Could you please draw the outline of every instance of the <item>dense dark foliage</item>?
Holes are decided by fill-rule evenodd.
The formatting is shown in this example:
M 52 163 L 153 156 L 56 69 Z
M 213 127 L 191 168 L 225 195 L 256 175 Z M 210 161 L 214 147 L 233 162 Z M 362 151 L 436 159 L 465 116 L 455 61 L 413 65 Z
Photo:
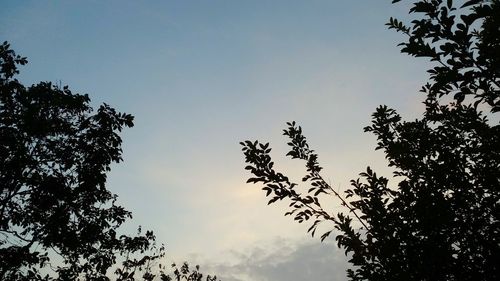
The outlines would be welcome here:
M 250 141 L 242 142 L 248 170 L 254 175 L 247 182 L 262 182 L 270 203 L 280 200 L 288 200 L 290 211 L 286 213 L 299 222 L 310 221 L 309 231 L 314 235 L 319 224 L 331 221 L 338 246 L 344 249 L 353 267 L 347 271 L 351 280 L 500 280 L 500 165 L 500 126 L 496 112 L 500 111 L 500 1 L 462 1 L 457 7 L 455 1 L 425 0 L 415 2 L 410 10 L 416 17 L 409 28 L 399 20 L 391 18 L 387 26 L 407 35 L 407 41 L 401 43 L 403 53 L 418 57 L 427 57 L 436 64 L 429 69 L 430 81 L 423 88 L 425 111 L 422 118 L 414 121 L 403 121 L 396 111 L 381 105 L 373 115 L 372 124 L 364 129 L 378 138 L 377 148 L 384 151 L 390 167 L 394 168 L 395 185 L 389 185 L 387 178 L 379 176 L 369 168 L 360 174 L 361 178 L 351 181 L 352 187 L 341 194 L 331 187 L 322 177 L 317 155 L 309 147 L 300 127 L 293 121 L 283 133 L 290 138 L 291 151 L 286 155 L 306 161 L 307 172 L 302 181 L 311 187 L 304 192 L 286 176 L 274 170 L 269 145 Z M 324 195 L 336 197 L 345 208 L 345 212 L 330 214 L 321 204 Z M 331 235 L 329 231 L 321 235 L 322 240 Z
M 114 272 L 116 280 L 152 280 L 156 277 L 166 280 L 172 279 L 164 273 L 164 268 L 158 261 L 164 254 L 164 248 L 155 246 L 155 235 L 150 231 L 135 236 L 119 235 L 116 231 L 125 220 L 131 218 L 131 213 L 115 203 L 118 197 L 106 188 L 106 173 L 110 171 L 110 164 L 121 162 L 121 139 L 118 133 L 124 128 L 133 126 L 133 116 L 122 113 L 103 103 L 95 112 L 89 104 L 89 96 L 72 93 L 68 87 L 61 88 L 45 81 L 25 88 L 14 76 L 19 73 L 17 66 L 27 64 L 26 59 L 15 54 L 7 42 L 0 44 L 0 280 L 109 280 L 109 275 Z M 192 280 L 201 281 L 203 276 L 197 269 L 190 271 L 187 264 L 178 269 L 174 266 L 174 279 L 179 280 Z M 207 280 L 217 280 L 208 275 Z
M 122 207 L 115 204 L 116 196 L 105 187 L 106 175 L 112 163 L 121 161 L 121 139 L 117 133 L 125 127 L 131 127 L 133 119 L 131 115 L 119 113 L 104 103 L 95 113 L 89 105 L 90 100 L 87 95 L 74 94 L 66 87 L 60 88 L 48 82 L 42 82 L 27 88 L 14 78 L 18 72 L 17 65 L 27 64 L 26 59 L 16 55 L 5 42 L 0 47 L 0 188 L 0 280 L 21 280 L 50 279 L 49 269 L 54 271 L 60 280 L 71 280 L 79 277 L 95 280 L 104 280 L 108 270 L 115 264 L 118 254 L 126 256 L 149 249 L 155 238 L 151 232 L 134 237 L 117 234 L 117 228 L 132 215 Z M 117 272 L 125 281 L 133 272 L 134 267 L 146 265 L 148 260 L 157 256 L 144 256 L 144 262 L 130 258 L 123 263 L 123 268 L 118 268 Z

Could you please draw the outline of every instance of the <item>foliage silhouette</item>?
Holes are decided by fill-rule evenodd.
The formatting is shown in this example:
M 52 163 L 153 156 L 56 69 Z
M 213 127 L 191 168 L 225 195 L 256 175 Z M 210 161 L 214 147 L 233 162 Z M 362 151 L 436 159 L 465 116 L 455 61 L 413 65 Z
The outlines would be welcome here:
M 17 55 L 5 41 L 0 47 L 0 266 L 0 280 L 109 280 L 109 271 L 114 269 L 116 280 L 153 280 L 156 276 L 162 280 L 172 280 L 164 271 L 165 267 L 159 263 L 165 253 L 164 246 L 156 246 L 154 234 L 150 231 L 141 232 L 140 227 L 137 236 L 118 235 L 117 230 L 127 219 L 131 218 L 131 213 L 115 203 L 118 196 L 106 189 L 106 173 L 110 171 L 110 164 L 121 162 L 121 139 L 118 133 L 124 128 L 133 126 L 133 116 L 119 112 L 104 103 L 94 113 L 88 95 L 74 94 L 66 87 L 61 88 L 44 81 L 26 88 L 14 76 L 19 73 L 18 66 L 27 64 L 27 59 Z M 203 280 L 197 268 L 191 273 L 187 264 L 173 273 L 176 280 Z
M 378 175 L 368 167 L 344 194 L 337 192 L 322 177 L 317 154 L 309 147 L 300 127 L 293 121 L 283 133 L 290 139 L 288 156 L 305 161 L 307 172 L 302 181 L 311 187 L 304 192 L 285 175 L 274 170 L 268 143 L 245 141 L 241 143 L 249 171 L 253 175 L 247 182 L 264 184 L 263 189 L 270 198 L 269 204 L 282 200 L 288 201 L 290 210 L 285 213 L 300 223 L 308 221 L 311 225 L 308 231 L 314 236 L 320 224 L 330 222 L 334 229 L 320 235 L 323 242 L 334 230 L 336 243 L 349 256 L 352 267 L 346 272 L 350 280 L 500 280 L 500 125 L 494 121 L 500 108 L 500 5 L 500 1 L 464 0 L 458 8 L 453 1 L 423 0 L 414 2 L 410 12 L 418 16 L 409 27 L 392 17 L 387 25 L 407 36 L 407 41 L 400 44 L 402 52 L 417 57 L 427 57 L 436 64 L 429 69 L 430 81 L 420 91 L 425 94 L 425 111 L 422 118 L 414 121 L 403 121 L 396 111 L 385 106 L 379 106 L 373 115 L 372 124 L 364 129 L 377 137 L 378 142 L 376 148 L 384 151 L 389 166 L 393 168 L 397 186 L 390 186 L 387 178 Z M 322 204 L 322 196 L 334 196 L 346 210 L 337 214 L 330 214 Z

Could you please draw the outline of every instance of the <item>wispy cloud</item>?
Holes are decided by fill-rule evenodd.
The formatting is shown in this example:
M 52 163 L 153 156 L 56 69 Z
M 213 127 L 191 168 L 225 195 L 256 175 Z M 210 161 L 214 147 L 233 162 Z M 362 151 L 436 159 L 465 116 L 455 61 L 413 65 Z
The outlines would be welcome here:
M 346 280 L 346 276 L 347 260 L 342 251 L 337 248 L 333 243 L 321 243 L 315 240 L 294 240 L 279 238 L 273 240 L 257 244 L 243 252 L 239 250 L 232 251 L 225 255 L 231 260 L 218 262 L 206 261 L 202 258 L 198 257 L 197 261 L 201 263 L 203 271 L 208 272 L 216 272 L 218 277 L 225 281 L 301 281 L 305 280 L 326 281 L 340 281 Z

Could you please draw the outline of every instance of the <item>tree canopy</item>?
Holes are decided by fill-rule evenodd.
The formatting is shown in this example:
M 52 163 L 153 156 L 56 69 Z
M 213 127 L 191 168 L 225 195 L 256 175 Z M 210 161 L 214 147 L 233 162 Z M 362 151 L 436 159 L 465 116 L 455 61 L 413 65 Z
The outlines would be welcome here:
M 111 164 L 120 162 L 122 153 L 120 132 L 125 128 L 133 126 L 133 116 L 119 112 L 105 103 L 96 110 L 90 107 L 90 96 L 74 93 L 66 86 L 62 88 L 48 82 L 43 82 L 27 87 L 17 80 L 18 66 L 27 64 L 27 59 L 16 54 L 5 41 L 0 47 L 0 280 L 110 280 L 110 274 L 114 273 L 117 280 L 152 280 L 156 278 L 163 280 L 184 280 L 201 281 L 204 276 L 197 267 L 193 271 L 186 263 L 179 267 L 172 265 L 173 277 L 167 275 L 160 259 L 165 255 L 164 247 L 156 244 L 153 232 L 140 230 L 136 236 L 120 235 L 118 229 L 126 220 L 132 217 L 130 212 L 116 203 L 117 195 L 106 188 L 106 180 Z M 216 277 L 206 276 L 206 280 L 216 281 Z
M 434 63 L 428 71 L 430 75 L 429 82 L 422 87 L 425 109 L 421 118 L 405 122 L 395 110 L 383 105 L 374 111 L 371 125 L 364 128 L 365 132 L 373 133 L 378 139 L 376 148 L 384 152 L 389 166 L 394 169 L 394 184 L 389 184 L 389 179 L 379 175 L 369 167 L 356 179 L 351 181 L 352 186 L 342 194 L 330 186 L 322 176 L 317 154 L 309 146 L 300 126 L 291 121 L 283 132 L 290 140 L 288 144 L 291 148 L 287 156 L 305 161 L 306 173 L 301 182 L 309 188 L 303 189 L 282 173 L 274 169 L 269 144 L 256 141 L 241 142 L 247 164 L 246 168 L 253 176 L 246 182 L 263 184 L 270 203 L 285 199 L 289 204 L 289 211 L 285 213 L 297 221 L 310 223 L 309 232 L 314 236 L 319 225 L 328 221 L 333 229 L 321 234 L 321 241 L 334 232 L 337 245 L 344 250 L 352 266 L 347 273 L 350 280 L 500 280 L 500 140 L 500 125 L 496 114 L 500 109 L 500 8 L 500 1 L 461 1 L 423 0 L 414 2 L 409 13 L 416 16 L 409 26 L 397 19 L 389 18 L 388 27 L 404 34 L 407 40 L 400 44 L 401 52 L 417 57 L 427 57 Z M 325 196 L 334 196 L 344 208 L 344 212 L 330 213 L 322 203 Z

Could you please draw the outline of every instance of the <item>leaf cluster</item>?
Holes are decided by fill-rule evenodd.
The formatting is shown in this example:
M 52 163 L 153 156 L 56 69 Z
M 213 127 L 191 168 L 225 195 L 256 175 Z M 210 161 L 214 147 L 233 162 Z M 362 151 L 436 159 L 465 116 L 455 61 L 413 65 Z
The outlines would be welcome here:
M 428 70 L 431 82 L 423 88 L 423 92 L 427 95 L 428 103 L 432 103 L 436 99 L 448 95 L 452 96 L 457 103 L 461 103 L 468 97 L 473 100 L 475 106 L 482 103 L 488 105 L 493 113 L 500 110 L 500 49 L 500 39 L 498 35 L 500 24 L 500 5 L 498 0 L 476 0 L 462 1 L 425 0 L 414 2 L 409 12 L 417 16 L 412 22 L 410 27 L 392 17 L 386 25 L 390 28 L 407 35 L 407 41 L 400 44 L 401 52 L 412 56 L 429 58 L 435 65 Z M 460 6 L 455 6 L 457 2 L 461 2 Z

